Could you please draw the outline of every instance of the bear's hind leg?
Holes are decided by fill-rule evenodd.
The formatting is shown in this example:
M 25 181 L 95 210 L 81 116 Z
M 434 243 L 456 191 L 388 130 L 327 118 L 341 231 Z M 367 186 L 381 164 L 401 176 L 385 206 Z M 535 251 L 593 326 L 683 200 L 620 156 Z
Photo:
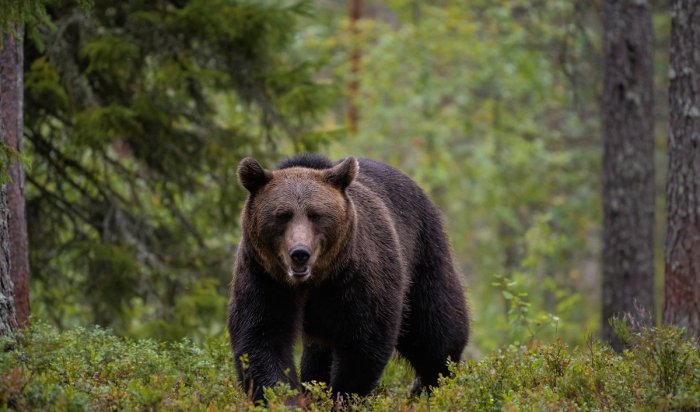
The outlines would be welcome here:
M 415 327 L 411 330 L 404 333 L 399 339 L 397 349 L 402 356 L 407 359 L 416 372 L 416 380 L 410 393 L 417 395 L 429 388 L 437 386 L 439 375 L 448 376 L 449 372 L 447 365 L 448 359 L 458 363 L 462 351 L 467 339 L 462 340 L 458 339 L 453 341 L 448 337 L 445 342 L 439 339 L 445 335 L 438 330 L 439 326 L 424 327 Z
M 397 347 L 398 352 L 409 361 L 416 372 L 417 379 L 412 392 L 418 394 L 429 387 L 437 385 L 439 375 L 447 376 L 449 372 L 447 366 L 448 358 L 455 362 L 459 361 L 468 338 L 468 316 L 463 289 L 453 269 L 451 259 L 433 246 L 425 249 L 425 256 L 416 267 L 411 288 L 408 294 L 408 306 L 404 316 Z
M 426 308 L 418 306 L 408 318 L 412 319 L 405 321 L 405 328 L 399 339 L 397 349 L 402 356 L 407 359 L 414 369 L 417 378 L 411 393 L 418 394 L 427 388 L 437 386 L 439 375 L 448 376 L 449 372 L 447 365 L 448 359 L 455 362 L 460 360 L 462 350 L 467 342 L 466 319 L 462 322 L 446 318 L 435 309 L 425 311 L 434 313 L 430 317 L 424 313 L 416 314 L 414 312 L 422 312 Z
M 306 344 L 304 348 L 301 361 L 301 378 L 302 382 L 312 382 L 310 381 L 324 382 L 330 386 L 330 377 L 332 361 L 332 350 L 315 344 Z

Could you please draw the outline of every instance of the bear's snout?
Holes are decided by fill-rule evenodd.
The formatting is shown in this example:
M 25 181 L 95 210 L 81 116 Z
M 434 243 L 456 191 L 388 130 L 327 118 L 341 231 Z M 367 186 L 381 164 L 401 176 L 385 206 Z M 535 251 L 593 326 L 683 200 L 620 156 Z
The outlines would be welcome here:
M 305 281 L 311 276 L 312 251 L 310 247 L 303 244 L 298 244 L 289 249 L 288 257 L 291 261 L 288 270 L 288 276 L 295 281 Z
M 292 248 L 290 252 L 290 257 L 294 263 L 301 266 L 307 263 L 311 255 L 311 251 L 308 247 L 303 245 L 299 245 Z

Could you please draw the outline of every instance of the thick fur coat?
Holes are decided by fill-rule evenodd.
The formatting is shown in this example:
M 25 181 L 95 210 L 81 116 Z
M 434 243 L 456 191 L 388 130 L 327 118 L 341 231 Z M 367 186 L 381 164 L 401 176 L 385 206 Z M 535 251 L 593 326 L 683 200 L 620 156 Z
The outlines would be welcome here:
M 335 394 L 367 394 L 375 387 L 385 366 L 395 349 L 411 363 L 417 376 L 414 392 L 437 384 L 438 374 L 447 375 L 447 359 L 458 361 L 468 338 L 468 313 L 462 285 L 454 269 L 448 242 L 439 212 L 423 192 L 410 178 L 391 166 L 375 161 L 350 157 L 336 164 L 318 155 L 302 155 L 285 161 L 272 171 L 265 170 L 252 158 L 243 159 L 238 169 L 239 180 L 250 193 L 242 214 L 242 238 L 238 248 L 232 285 L 228 325 L 238 377 L 245 390 L 255 399 L 262 398 L 262 388 L 281 381 L 300 388 L 292 352 L 293 341 L 301 335 L 304 347 L 301 363 L 301 381 L 321 381 L 329 383 Z

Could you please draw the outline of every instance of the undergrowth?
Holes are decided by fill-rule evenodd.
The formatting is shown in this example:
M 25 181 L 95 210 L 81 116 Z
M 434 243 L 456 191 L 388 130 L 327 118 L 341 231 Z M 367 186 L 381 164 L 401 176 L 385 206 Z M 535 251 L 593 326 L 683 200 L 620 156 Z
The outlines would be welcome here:
M 411 399 L 408 394 L 413 376 L 407 363 L 397 358 L 391 362 L 373 396 L 351 399 L 347 410 L 397 411 L 486 410 L 527 411 L 560 410 L 697 410 L 700 406 L 700 348 L 676 329 L 663 327 L 626 333 L 628 348 L 620 355 L 601 342 L 591 339 L 582 347 L 570 347 L 559 341 L 544 343 L 534 341 L 528 346 L 509 346 L 480 360 L 468 360 L 451 366 L 451 376 L 443 379 L 433 394 Z M 20 336 L 0 338 L 0 410 L 266 410 L 262 406 L 251 404 L 237 385 L 230 360 L 230 351 L 225 336 L 199 344 L 186 340 L 175 343 L 162 343 L 151 340 L 134 340 L 118 337 L 102 329 L 77 329 L 61 332 L 44 324 L 35 324 Z M 306 386 L 304 410 L 329 411 L 333 406 L 326 384 L 317 383 Z M 281 386 L 266 392 L 269 410 L 285 410 L 285 404 L 298 394 L 287 387 Z

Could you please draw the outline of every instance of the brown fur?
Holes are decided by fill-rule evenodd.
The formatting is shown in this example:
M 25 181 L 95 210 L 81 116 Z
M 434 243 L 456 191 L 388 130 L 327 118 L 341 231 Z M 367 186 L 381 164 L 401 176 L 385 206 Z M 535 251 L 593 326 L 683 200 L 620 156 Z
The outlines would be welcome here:
M 291 247 L 303 241 L 309 244 L 314 252 L 310 260 L 315 275 L 310 278 L 315 282 L 319 282 L 352 237 L 355 219 L 355 207 L 338 188 L 328 183 L 343 184 L 333 180 L 340 169 L 323 171 L 297 167 L 269 172 L 269 183 L 256 192 L 254 203 L 275 205 L 270 208 L 257 208 L 250 204 L 243 210 L 242 223 L 245 232 L 249 237 L 252 247 L 260 258 L 260 262 L 267 272 L 292 285 L 299 284 L 286 274 L 290 263 L 288 252 Z M 317 234 L 310 230 L 313 224 L 312 220 L 320 216 L 329 220 L 324 226 L 333 229 Z M 291 222 L 283 222 L 287 215 L 294 216 Z M 354 168 L 353 179 L 357 168 L 357 164 L 347 167 Z M 245 160 L 239 168 L 239 175 L 245 164 Z M 312 198 L 314 203 L 308 204 Z M 278 232 L 284 229 L 284 233 Z
M 396 169 L 377 162 L 349 158 L 334 165 L 320 156 L 301 156 L 286 162 L 277 170 L 267 171 L 252 159 L 243 159 L 238 170 L 239 178 L 250 194 L 242 214 L 243 233 L 236 260 L 229 313 L 229 331 L 239 379 L 256 400 L 262 398 L 262 388 L 283 381 L 299 388 L 299 382 L 292 356 L 292 343 L 301 331 L 304 344 L 300 379 L 328 382 L 336 394 L 366 394 L 374 387 L 395 348 L 414 366 L 417 376 L 416 391 L 436 385 L 438 374 L 447 374 L 446 359 L 458 360 L 468 337 L 468 316 L 462 288 L 453 268 L 447 240 L 439 213 L 416 184 Z M 240 360 L 244 354 L 249 359 L 246 367 Z

